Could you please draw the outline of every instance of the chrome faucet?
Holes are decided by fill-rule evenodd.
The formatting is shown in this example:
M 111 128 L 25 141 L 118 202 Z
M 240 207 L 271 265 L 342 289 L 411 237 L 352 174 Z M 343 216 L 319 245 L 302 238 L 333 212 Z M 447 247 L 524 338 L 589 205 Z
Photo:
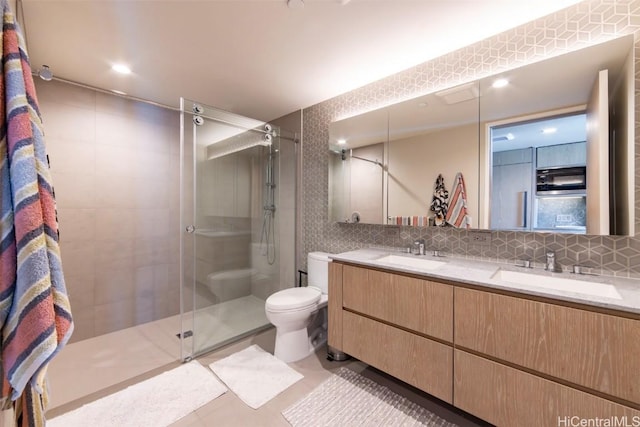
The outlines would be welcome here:
M 553 272 L 556 271 L 555 256 L 555 252 L 553 251 L 547 251 L 546 253 L 546 257 L 545 270 Z
M 425 240 L 423 239 L 416 239 L 413 244 L 412 253 L 416 255 L 425 255 Z

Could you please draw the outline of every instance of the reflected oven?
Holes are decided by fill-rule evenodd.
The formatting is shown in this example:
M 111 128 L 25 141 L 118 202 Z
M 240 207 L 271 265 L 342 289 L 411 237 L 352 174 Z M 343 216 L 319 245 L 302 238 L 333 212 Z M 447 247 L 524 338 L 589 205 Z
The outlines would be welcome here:
M 565 167 L 537 169 L 536 174 L 536 195 L 582 194 L 586 192 L 586 166 L 578 166 L 576 167 Z
M 540 231 L 582 233 L 586 233 L 586 166 L 572 167 L 546 168 L 536 170 L 536 195 L 533 208 L 533 230 Z

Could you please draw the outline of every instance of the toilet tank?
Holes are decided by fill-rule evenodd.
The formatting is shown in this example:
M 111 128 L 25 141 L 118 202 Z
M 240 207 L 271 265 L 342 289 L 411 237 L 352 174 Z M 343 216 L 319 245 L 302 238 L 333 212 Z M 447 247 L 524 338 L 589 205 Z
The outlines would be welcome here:
M 320 252 L 309 252 L 307 261 L 308 273 L 308 285 L 319 288 L 323 294 L 328 294 L 328 263 L 331 261 L 328 253 Z

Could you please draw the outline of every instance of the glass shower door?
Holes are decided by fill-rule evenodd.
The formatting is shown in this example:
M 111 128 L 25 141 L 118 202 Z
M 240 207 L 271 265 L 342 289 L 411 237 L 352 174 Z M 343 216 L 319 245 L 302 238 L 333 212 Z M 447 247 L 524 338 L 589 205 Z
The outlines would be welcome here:
M 279 168 L 278 155 L 280 146 L 279 129 L 259 121 L 232 114 L 188 100 L 182 100 L 182 140 L 181 203 L 182 223 L 181 255 L 182 359 L 186 360 L 269 326 L 264 309 L 265 300 L 275 283 L 279 286 L 279 257 L 277 251 L 278 225 L 276 219 L 278 188 L 276 181 Z

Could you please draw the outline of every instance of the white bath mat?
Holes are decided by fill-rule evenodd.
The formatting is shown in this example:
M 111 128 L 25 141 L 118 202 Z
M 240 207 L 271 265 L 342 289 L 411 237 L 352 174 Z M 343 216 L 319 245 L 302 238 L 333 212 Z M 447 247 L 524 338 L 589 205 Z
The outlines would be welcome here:
M 283 416 L 293 427 L 348 426 L 430 426 L 455 427 L 455 425 L 441 418 L 424 408 L 395 393 L 386 387 L 345 368 L 340 368 L 337 372 L 306 396 L 282 412 Z
M 216 374 L 239 398 L 252 408 L 256 409 L 264 404 L 293 384 L 303 378 L 301 374 L 291 368 L 285 363 L 256 345 L 255 345 L 208 365 Z
M 152 427 L 163 427 L 168 426 L 226 392 L 226 387 L 218 381 L 212 373 L 195 360 L 125 389 L 52 419 L 47 422 L 48 427 Z

